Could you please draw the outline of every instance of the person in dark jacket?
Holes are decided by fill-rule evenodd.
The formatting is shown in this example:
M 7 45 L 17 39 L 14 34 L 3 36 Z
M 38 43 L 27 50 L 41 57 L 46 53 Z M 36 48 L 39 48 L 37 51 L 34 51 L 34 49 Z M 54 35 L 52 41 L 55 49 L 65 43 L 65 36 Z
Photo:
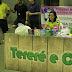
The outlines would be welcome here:
M 18 23 L 26 24 L 25 23 L 26 17 L 26 13 L 28 10 L 26 5 L 22 3 L 22 0 L 16 0 L 17 2 L 17 3 L 14 8 L 15 9 L 11 11 L 14 13 L 17 11 L 17 18 L 14 22 L 13 28 L 14 26 L 14 28 L 17 27 Z
M 28 16 L 30 21 L 30 26 L 33 30 L 35 28 L 39 29 L 39 18 L 40 10 L 39 5 L 34 1 L 36 0 L 29 0 L 30 4 L 29 9 L 30 10 L 26 12 L 26 19 L 25 24 L 28 24 Z

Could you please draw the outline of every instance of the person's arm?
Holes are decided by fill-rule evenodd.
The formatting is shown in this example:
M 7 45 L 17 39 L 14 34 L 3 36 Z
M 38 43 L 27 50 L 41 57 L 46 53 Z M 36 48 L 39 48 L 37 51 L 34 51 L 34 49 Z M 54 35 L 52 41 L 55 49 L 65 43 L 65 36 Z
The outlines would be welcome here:
M 46 29 L 49 23 L 49 19 L 47 19 L 46 23 L 43 29 L 43 30 Z
M 31 15 L 38 15 L 42 13 L 40 12 L 31 13 L 30 11 L 27 11 L 26 14 L 26 21 L 28 21 L 28 16 Z
M 57 20 L 57 25 L 59 31 L 60 29 L 60 22 L 58 18 Z
M 8 17 L 11 11 L 9 9 L 6 15 Z
M 17 11 L 14 10 L 10 10 L 14 13 Z
M 46 23 L 43 29 L 43 30 L 47 28 L 47 24 Z
M 28 24 L 28 20 L 29 12 L 28 10 L 26 13 L 26 19 L 25 24 L 27 25 Z
M 11 9 L 12 12 L 15 13 L 17 9 L 15 4 L 14 9 L 14 10 Z
M 29 11 L 27 11 L 26 14 L 26 21 L 28 21 Z
M 37 12 L 33 13 L 29 13 L 29 15 L 38 15 L 42 13 L 40 12 Z
M 7 19 L 11 11 L 11 7 L 10 9 L 7 5 L 5 5 L 7 12 L 5 17 L 3 18 Z
M 57 26 L 59 31 L 59 24 Z

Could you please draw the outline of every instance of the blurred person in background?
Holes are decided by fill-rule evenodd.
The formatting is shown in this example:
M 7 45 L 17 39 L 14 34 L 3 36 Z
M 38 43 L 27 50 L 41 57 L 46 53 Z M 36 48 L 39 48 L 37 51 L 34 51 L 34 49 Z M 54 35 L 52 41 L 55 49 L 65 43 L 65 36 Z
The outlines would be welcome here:
M 2 0 L 0 0 L 0 27 L 2 28 L 3 34 L 3 40 L 4 38 L 4 32 L 5 34 L 8 30 L 8 28 L 7 19 L 9 15 L 11 10 L 10 9 L 5 3 L 2 3 Z
M 28 18 L 29 16 L 30 25 L 31 29 L 37 28 L 38 30 L 39 28 L 39 18 L 40 10 L 39 5 L 34 1 L 36 0 L 29 0 L 30 4 L 29 9 L 26 13 L 26 19 L 25 24 L 28 24 L 29 22 L 28 23 Z
M 14 25 L 11 27 L 15 28 L 19 25 L 17 24 L 20 23 L 25 24 L 26 16 L 26 11 L 28 11 L 27 6 L 24 4 L 23 4 L 22 0 L 16 0 L 17 2 L 18 3 L 14 6 L 14 10 L 11 11 L 14 13 L 18 12 L 17 13 L 17 18 L 14 22 Z
M 43 29 L 46 29 L 49 24 L 50 30 L 54 29 L 54 25 L 56 25 L 58 28 L 59 31 L 59 26 L 60 24 L 59 19 L 58 19 L 55 11 L 51 11 L 49 14 L 49 19 L 47 19 L 47 21 Z

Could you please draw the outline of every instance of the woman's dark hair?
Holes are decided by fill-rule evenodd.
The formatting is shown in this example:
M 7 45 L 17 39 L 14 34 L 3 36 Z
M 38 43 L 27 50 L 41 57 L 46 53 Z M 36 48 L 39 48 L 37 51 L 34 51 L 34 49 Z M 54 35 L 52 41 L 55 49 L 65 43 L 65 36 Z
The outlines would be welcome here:
M 55 23 L 57 16 L 55 11 L 51 11 L 49 14 L 50 17 L 50 13 L 53 13 L 55 17 L 54 20 Z M 49 17 L 49 22 L 51 22 L 50 18 Z
M 34 1 L 35 3 L 35 0 Z

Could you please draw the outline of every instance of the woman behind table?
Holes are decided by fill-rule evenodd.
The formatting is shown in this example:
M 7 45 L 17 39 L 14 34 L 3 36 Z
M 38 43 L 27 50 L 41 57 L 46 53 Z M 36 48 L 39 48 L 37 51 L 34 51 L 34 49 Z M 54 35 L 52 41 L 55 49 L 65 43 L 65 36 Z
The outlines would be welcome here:
M 50 30 L 54 29 L 54 25 L 56 25 L 58 28 L 59 31 L 59 26 L 60 24 L 59 19 L 58 19 L 55 11 L 51 11 L 49 15 L 49 20 L 48 18 L 44 28 L 42 29 L 46 29 L 49 24 Z

